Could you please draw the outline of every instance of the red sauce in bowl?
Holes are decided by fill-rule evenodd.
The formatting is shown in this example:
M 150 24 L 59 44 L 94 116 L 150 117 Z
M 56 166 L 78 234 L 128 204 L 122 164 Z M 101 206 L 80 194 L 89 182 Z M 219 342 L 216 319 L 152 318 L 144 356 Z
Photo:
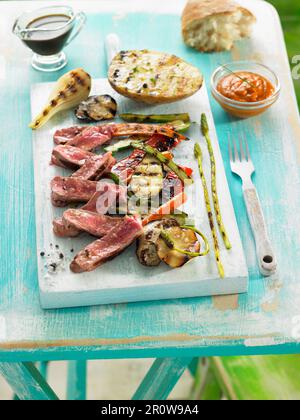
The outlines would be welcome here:
M 267 79 L 265 77 L 255 73 L 250 72 L 240 71 L 228 75 L 223 78 L 218 82 L 217 89 L 219 93 L 228 98 L 240 102 L 245 102 L 250 103 L 262 101 L 267 99 L 273 95 L 275 91 L 273 84 Z

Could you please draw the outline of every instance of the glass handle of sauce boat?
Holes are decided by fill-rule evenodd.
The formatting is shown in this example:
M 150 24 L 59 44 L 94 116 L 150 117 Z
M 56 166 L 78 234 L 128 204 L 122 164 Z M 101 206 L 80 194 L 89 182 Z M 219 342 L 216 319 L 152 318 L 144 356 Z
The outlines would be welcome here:
M 74 26 L 71 35 L 67 41 L 65 45 L 66 46 L 68 45 L 75 39 L 82 29 L 86 21 L 86 16 L 84 12 L 80 12 L 75 16 L 74 21 Z
M 108 68 L 113 58 L 120 52 L 121 46 L 120 39 L 117 34 L 112 33 L 108 35 L 107 36 L 105 40 L 105 51 L 107 64 Z

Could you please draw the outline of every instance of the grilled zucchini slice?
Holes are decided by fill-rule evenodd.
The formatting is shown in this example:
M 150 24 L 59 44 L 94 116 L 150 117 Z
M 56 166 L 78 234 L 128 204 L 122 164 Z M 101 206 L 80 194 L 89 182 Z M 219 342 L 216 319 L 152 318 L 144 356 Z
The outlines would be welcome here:
M 203 83 L 203 77 L 197 68 L 191 65 L 174 55 L 154 51 L 144 50 L 131 50 L 129 51 L 122 51 L 113 59 L 108 72 L 108 79 L 112 87 L 120 94 L 138 101 L 150 104 L 169 103 L 181 100 L 190 96 L 197 92 L 201 87 Z
M 174 244 L 175 248 L 186 251 L 192 253 L 200 253 L 200 244 L 194 231 L 177 226 L 174 226 L 167 229 L 165 229 L 169 236 L 172 240 Z M 182 266 L 188 262 L 192 258 L 189 256 L 169 248 L 165 240 L 160 237 L 157 242 L 157 253 L 158 257 L 168 265 L 173 268 L 177 268 Z
M 159 194 L 163 187 L 163 171 L 162 166 L 154 157 L 147 155 L 146 156 L 141 163 L 136 169 L 135 173 L 132 177 L 130 184 L 130 191 L 137 197 L 141 199 L 147 199 L 155 197 Z

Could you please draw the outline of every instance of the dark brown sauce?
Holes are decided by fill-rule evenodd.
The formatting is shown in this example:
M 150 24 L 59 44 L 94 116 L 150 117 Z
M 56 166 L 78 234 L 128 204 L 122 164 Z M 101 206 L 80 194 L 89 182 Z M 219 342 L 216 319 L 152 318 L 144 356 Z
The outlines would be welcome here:
M 34 31 L 31 33 L 23 40 L 26 45 L 37 54 L 47 56 L 58 54 L 63 48 L 69 36 L 73 26 L 65 26 L 71 20 L 70 16 L 59 14 L 53 15 L 41 16 L 32 21 L 27 25 L 26 29 L 46 29 L 49 31 Z M 58 28 L 63 27 L 62 30 Z

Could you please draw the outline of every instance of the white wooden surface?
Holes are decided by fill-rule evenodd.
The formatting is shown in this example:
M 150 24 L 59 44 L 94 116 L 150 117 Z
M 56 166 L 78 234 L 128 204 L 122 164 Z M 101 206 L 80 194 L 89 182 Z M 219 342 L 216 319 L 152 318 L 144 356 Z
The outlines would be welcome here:
M 216 266 L 208 220 L 204 202 L 202 186 L 193 152 L 194 141 L 201 141 L 204 154 L 205 170 L 208 183 L 210 183 L 210 162 L 205 141 L 200 134 L 199 124 L 194 124 L 188 133 L 192 141 L 181 144 L 175 152 L 175 160 L 194 169 L 195 185 L 187 190 L 189 199 L 185 209 L 196 222 L 196 226 L 200 228 L 209 239 L 212 248 L 209 256 L 195 259 L 180 269 L 172 270 L 163 263 L 157 268 L 146 268 L 140 265 L 135 255 L 135 245 L 126 250 L 123 254 L 91 273 L 73 274 L 68 267 L 75 254 L 95 239 L 86 235 L 73 239 L 55 237 L 52 231 L 52 220 L 61 215 L 64 209 L 58 209 L 52 206 L 50 198 L 50 181 L 56 175 L 70 174 L 65 170 L 49 165 L 53 143 L 53 132 L 60 127 L 67 127 L 78 123 L 70 111 L 56 117 L 41 129 L 33 133 L 35 172 L 35 194 L 39 283 L 43 308 L 54 308 L 164 299 L 180 297 L 187 297 L 217 295 L 247 292 L 248 274 L 240 238 L 214 127 L 207 94 L 205 86 L 191 98 L 174 104 L 152 107 L 141 105 L 120 96 L 113 91 L 104 78 L 93 82 L 93 93 L 108 93 L 115 97 L 119 106 L 119 112 L 139 112 L 160 113 L 189 112 L 193 121 L 199 121 L 200 112 L 207 112 L 212 133 L 212 139 L 216 157 L 220 202 L 223 215 L 233 246 L 231 251 L 226 250 L 220 237 L 221 258 L 225 268 L 226 278 L 220 280 Z M 39 84 L 32 87 L 32 115 L 36 114 L 44 103 L 50 92 L 51 84 Z M 54 273 L 49 265 L 53 262 L 58 265 Z M 65 256 L 62 260 L 59 256 L 60 252 Z M 45 257 L 40 256 L 41 251 L 45 253 Z

